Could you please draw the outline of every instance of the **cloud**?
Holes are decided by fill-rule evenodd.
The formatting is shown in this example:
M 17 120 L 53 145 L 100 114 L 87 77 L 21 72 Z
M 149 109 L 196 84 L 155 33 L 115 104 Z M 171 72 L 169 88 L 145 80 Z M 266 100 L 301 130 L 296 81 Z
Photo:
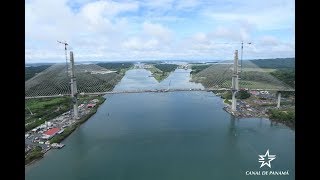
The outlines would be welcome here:
M 170 41 L 172 34 L 171 30 L 170 30 L 162 25 L 160 24 L 155 24 L 148 22 L 144 22 L 143 25 L 143 31 L 145 34 L 155 38 L 160 39 L 166 42 Z
M 214 31 L 210 33 L 211 34 L 209 35 L 218 40 L 226 40 L 226 42 L 233 41 L 239 42 L 244 41 L 248 41 L 250 38 L 250 30 L 244 27 L 238 26 L 238 28 L 234 28 L 223 26 L 218 26 Z
M 239 44 L 242 40 L 255 42 L 250 46 L 246 47 L 246 58 L 281 57 L 294 56 L 295 47 L 294 38 L 294 2 L 290 0 L 279 1 L 275 0 L 264 1 L 246 0 L 241 1 L 221 0 L 165 0 L 151 1 L 145 0 L 141 1 L 135 0 L 49 0 L 27 0 L 25 8 L 25 29 L 26 43 L 25 58 L 27 62 L 48 61 L 65 62 L 63 45 L 57 43 L 57 40 L 65 40 L 71 45 L 67 48 L 74 50 L 76 61 L 95 60 L 120 60 L 155 59 L 232 59 L 234 49 L 239 49 Z M 216 44 L 220 42 L 228 42 L 237 44 Z
M 89 3 L 83 6 L 82 10 L 81 10 L 85 17 L 90 18 L 88 19 L 94 22 L 95 22 L 101 18 L 106 17 L 113 17 L 123 12 L 134 11 L 135 11 L 138 9 L 138 5 L 136 2 L 130 3 L 125 2 L 121 3 L 116 2 L 112 1 L 97 1 L 95 2 Z
M 286 1 L 268 1 L 264 2 L 258 1 L 251 1 L 246 0 L 237 2 L 240 4 L 235 4 L 230 9 L 227 5 L 222 8 L 217 10 L 214 8 L 208 8 L 202 12 L 202 16 L 208 17 L 215 21 L 226 24 L 227 23 L 241 21 L 247 22 L 256 26 L 260 30 L 265 30 L 287 28 L 293 28 L 294 22 L 294 2 L 290 0 Z
M 193 9 L 197 7 L 197 6 L 201 4 L 202 3 L 198 0 L 179 0 L 178 2 L 177 0 L 176 7 L 175 5 L 176 9 L 183 10 Z
M 264 45 L 268 45 L 266 46 L 270 45 L 272 46 L 277 45 L 279 44 L 279 40 L 273 36 L 268 35 L 266 36 L 262 36 L 260 39 L 260 43 Z
M 155 49 L 159 44 L 158 40 L 154 39 L 150 39 L 145 41 L 137 37 L 132 37 L 123 43 L 123 46 L 126 48 L 130 50 L 134 50 L 145 51 Z

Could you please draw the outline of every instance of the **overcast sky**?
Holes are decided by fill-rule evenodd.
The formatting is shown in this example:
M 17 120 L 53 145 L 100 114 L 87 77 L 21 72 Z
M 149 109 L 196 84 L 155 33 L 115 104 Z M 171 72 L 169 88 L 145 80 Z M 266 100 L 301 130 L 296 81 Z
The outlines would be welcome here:
M 240 41 L 250 42 L 254 44 L 244 46 L 243 59 L 295 57 L 294 21 L 295 13 L 294 0 L 98 0 L 26 0 L 25 10 L 25 58 L 27 63 L 38 62 L 65 62 L 64 46 L 57 43 L 57 40 L 67 41 L 74 53 L 76 61 L 90 61 L 139 60 L 223 60 L 233 58 L 234 50 L 241 48 Z

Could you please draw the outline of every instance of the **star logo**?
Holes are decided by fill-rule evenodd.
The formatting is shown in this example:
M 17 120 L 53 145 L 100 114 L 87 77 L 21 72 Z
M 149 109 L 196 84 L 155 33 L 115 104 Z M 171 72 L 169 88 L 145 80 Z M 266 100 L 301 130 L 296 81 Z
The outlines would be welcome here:
M 265 155 L 259 155 L 260 159 L 259 157 L 259 162 L 261 162 L 261 164 L 260 168 L 266 165 L 270 168 L 271 168 L 271 161 L 275 159 L 276 157 L 276 155 L 269 155 L 269 149 L 268 149 Z

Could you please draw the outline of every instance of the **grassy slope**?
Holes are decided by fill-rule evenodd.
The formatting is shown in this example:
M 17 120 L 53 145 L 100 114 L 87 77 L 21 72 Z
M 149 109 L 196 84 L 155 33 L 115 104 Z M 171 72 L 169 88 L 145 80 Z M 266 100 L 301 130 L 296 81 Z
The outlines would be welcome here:
M 25 164 L 27 164 L 33 161 L 34 160 L 38 159 L 43 157 L 44 153 L 40 151 L 43 149 L 39 146 L 37 146 L 35 147 L 30 151 L 32 152 L 29 152 L 25 158 Z
M 33 78 L 26 82 L 25 87 L 25 92 L 26 96 L 42 96 L 64 94 L 70 94 L 70 80 L 66 73 L 66 68 L 62 65 L 54 65 L 40 75 Z M 106 69 L 97 65 L 89 64 L 91 65 L 77 65 L 75 69 L 76 69 L 76 74 L 78 91 L 79 93 L 84 92 L 90 93 L 95 92 L 100 92 L 111 91 L 114 87 L 122 78 L 124 74 L 127 69 L 120 68 L 119 73 L 95 74 L 90 72 L 97 71 L 105 71 Z
M 240 75 L 241 79 L 240 81 L 240 85 L 242 88 L 265 89 L 263 88 L 272 89 L 288 89 L 287 85 L 291 85 L 294 78 L 294 73 L 278 73 L 284 71 L 284 69 L 275 69 L 275 67 L 282 67 L 280 68 L 289 67 L 294 67 L 294 59 L 275 59 L 273 60 L 254 60 L 255 65 L 252 62 L 248 63 L 244 63 L 243 71 Z M 227 88 L 231 88 L 232 65 L 218 64 L 209 66 L 201 65 L 193 65 L 192 77 L 192 81 L 198 82 L 203 84 L 206 88 L 214 87 Z
M 179 65 L 173 64 L 154 64 L 156 65 L 151 65 L 151 68 L 148 68 L 153 75 L 155 79 L 159 82 L 163 80 L 168 77 L 171 72 L 175 70 L 178 66 Z
M 30 99 L 25 101 L 25 108 L 26 106 L 25 113 L 25 121 L 26 125 L 25 127 L 25 131 L 28 131 L 38 126 L 46 121 L 51 119 L 69 110 L 71 106 L 70 104 L 72 100 L 68 97 L 59 97 L 57 98 L 48 98 L 34 99 Z M 32 116 L 30 112 L 30 110 L 33 114 Z
M 115 62 L 111 62 L 109 63 L 98 63 L 97 65 L 110 70 L 117 71 L 118 74 L 123 75 L 124 75 L 126 71 L 133 68 L 134 66 L 134 64 L 133 63 L 123 62 L 118 62 L 120 63 Z
M 83 96 L 79 101 L 80 104 L 84 101 L 89 101 L 93 99 L 99 99 L 99 101 L 96 106 L 91 109 L 90 113 L 80 119 L 77 123 L 70 127 L 65 128 L 63 133 L 59 135 L 57 135 L 49 141 L 51 142 L 49 143 L 59 143 L 65 139 L 67 137 L 78 127 L 87 120 L 94 114 L 95 114 L 98 108 L 105 100 L 105 98 L 101 96 Z M 51 100 L 43 101 L 35 101 L 29 103 L 33 105 L 35 105 L 30 107 L 34 108 L 34 106 L 38 108 L 38 110 L 45 110 L 42 108 L 49 104 L 50 104 L 50 107 L 58 107 L 58 106 L 57 102 L 61 101 L 61 98 L 52 98 Z M 29 164 L 30 163 L 34 160 L 42 158 L 44 154 L 45 153 L 41 152 L 41 147 L 37 146 L 31 150 L 25 158 L 25 164 Z

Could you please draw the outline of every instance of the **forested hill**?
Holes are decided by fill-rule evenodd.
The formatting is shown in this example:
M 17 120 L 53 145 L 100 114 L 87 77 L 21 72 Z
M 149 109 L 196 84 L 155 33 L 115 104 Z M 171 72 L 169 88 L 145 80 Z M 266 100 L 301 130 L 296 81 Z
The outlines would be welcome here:
M 248 61 L 244 60 L 243 63 L 243 67 L 257 66 L 261 68 L 281 69 L 284 68 L 295 68 L 295 58 L 278 58 L 274 59 L 257 59 Z
M 25 81 L 26 81 L 33 77 L 37 74 L 43 71 L 52 65 L 39 65 L 37 66 L 33 66 L 25 67 Z

